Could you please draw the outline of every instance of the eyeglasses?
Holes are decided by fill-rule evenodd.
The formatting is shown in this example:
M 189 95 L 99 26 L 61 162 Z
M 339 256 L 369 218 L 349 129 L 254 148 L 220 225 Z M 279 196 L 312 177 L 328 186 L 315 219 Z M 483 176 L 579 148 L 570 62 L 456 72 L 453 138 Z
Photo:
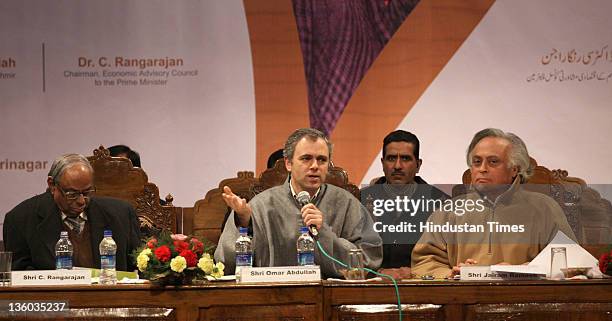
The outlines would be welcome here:
M 87 190 L 83 191 L 71 191 L 67 192 L 62 189 L 59 185 L 55 185 L 64 196 L 67 200 L 72 201 L 79 199 L 80 196 L 82 196 L 86 199 L 88 199 L 92 196 L 90 195 L 96 192 L 95 186 Z

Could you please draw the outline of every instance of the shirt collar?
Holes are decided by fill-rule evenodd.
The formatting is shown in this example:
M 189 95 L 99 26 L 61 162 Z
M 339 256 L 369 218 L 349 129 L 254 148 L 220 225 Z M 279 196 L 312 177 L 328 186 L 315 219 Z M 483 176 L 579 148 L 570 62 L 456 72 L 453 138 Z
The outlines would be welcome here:
M 478 195 L 492 206 L 495 206 L 500 203 L 508 203 L 511 201 L 512 197 L 516 191 L 520 189 L 520 178 L 521 177 L 517 176 L 512 183 L 508 188 L 508 189 L 501 194 L 494 200 L 492 200 L 488 198 L 484 195 L 477 191 L 476 192 Z
M 294 200 L 297 196 L 297 194 L 294 189 L 291 183 L 291 179 L 289 175 L 289 184 L 292 195 L 294 198 Z M 321 189 L 321 187 L 320 186 L 312 197 L 310 197 L 311 202 L 314 198 L 315 200 L 318 195 Z
M 80 217 L 83 221 L 87 221 L 87 216 L 84 210 L 83 212 L 82 212 L 77 216 Z M 63 212 L 61 212 L 62 221 L 66 219 L 68 216 Z

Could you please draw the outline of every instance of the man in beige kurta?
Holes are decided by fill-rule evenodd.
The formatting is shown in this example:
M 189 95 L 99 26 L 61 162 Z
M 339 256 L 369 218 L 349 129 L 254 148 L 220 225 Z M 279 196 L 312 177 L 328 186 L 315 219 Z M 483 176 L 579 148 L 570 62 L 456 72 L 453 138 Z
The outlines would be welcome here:
M 460 267 L 466 265 L 523 264 L 532 260 L 551 240 L 559 230 L 575 240 L 574 235 L 560 206 L 551 198 L 543 194 L 526 191 L 521 186 L 532 174 L 533 168 L 525 145 L 519 137 L 511 133 L 506 133 L 498 129 L 485 129 L 475 135 L 468 149 L 467 162 L 471 172 L 471 191 L 465 195 L 454 198 L 455 204 L 465 204 L 469 199 L 472 205 L 472 210 L 465 213 L 454 211 L 436 211 L 430 217 L 425 232 L 412 252 L 412 272 L 418 276 L 431 275 L 437 278 L 452 277 L 460 272 Z

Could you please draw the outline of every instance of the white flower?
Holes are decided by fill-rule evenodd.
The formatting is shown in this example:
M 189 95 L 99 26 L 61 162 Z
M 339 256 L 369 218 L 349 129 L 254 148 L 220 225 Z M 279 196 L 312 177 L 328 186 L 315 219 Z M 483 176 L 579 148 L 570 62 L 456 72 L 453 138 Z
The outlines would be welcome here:
M 148 265 L 148 263 L 150 259 L 150 255 L 152 255 L 152 251 L 148 248 L 146 248 L 138 255 L 137 260 L 137 266 L 139 270 L 139 271 L 144 272 Z
M 183 241 L 187 240 L 188 236 L 187 236 L 183 234 L 172 234 L 171 237 L 172 240 L 179 241 Z
M 180 256 L 177 256 L 171 260 L 170 264 L 171 270 L 176 272 L 181 273 L 187 266 L 186 260 L 184 257 Z
M 139 271 L 144 272 L 145 269 L 147 268 L 149 260 L 150 259 L 148 255 L 143 255 L 143 253 L 142 253 L 138 255 L 137 260 L 137 266 L 139 270 Z
M 215 265 L 211 274 L 211 276 L 215 278 L 219 278 L 223 276 L 224 274 L 224 264 L 221 262 L 217 262 Z
M 214 266 L 214 262 L 210 255 L 206 252 L 199 260 L 197 266 L 208 275 L 212 273 L 213 271 Z

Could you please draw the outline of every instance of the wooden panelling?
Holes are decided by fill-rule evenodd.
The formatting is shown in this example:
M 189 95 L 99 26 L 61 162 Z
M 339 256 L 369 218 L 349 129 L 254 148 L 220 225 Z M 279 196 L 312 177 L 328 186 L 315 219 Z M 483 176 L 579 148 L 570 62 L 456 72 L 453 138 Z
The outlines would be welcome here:
M 333 309 L 331 319 L 342 321 L 394 321 L 398 320 L 398 316 L 397 305 L 381 304 L 379 305 L 342 305 Z M 445 320 L 444 315 L 443 307 L 439 305 L 423 304 L 416 305 L 414 304 L 402 304 L 403 319 L 414 321 L 434 320 L 441 321 Z
M 575 321 L 579 320 L 590 321 L 608 321 L 612 320 L 612 303 L 583 303 L 577 304 L 555 303 L 523 303 L 519 304 L 484 304 L 467 306 L 467 319 L 478 321 L 498 321 L 502 320 L 523 321 L 531 320 L 546 321 Z
M 276 320 L 280 321 L 339 320 L 397 320 L 396 298 L 393 286 L 388 283 L 350 283 L 334 281 L 323 281 L 304 284 L 293 283 L 273 284 L 246 284 L 238 285 L 233 282 L 214 282 L 200 286 L 168 287 L 162 289 L 152 288 L 147 285 L 29 287 L 0 287 L 0 299 L 1 303 L 28 300 L 39 302 L 45 300 L 63 300 L 68 302 L 71 309 L 90 312 L 94 315 L 107 314 L 109 320 L 124 308 L 152 312 L 169 309 L 173 312 L 167 317 L 182 321 L 245 320 Z M 612 315 L 612 279 L 577 281 L 514 281 L 510 282 L 406 281 L 400 283 L 399 288 L 404 314 L 404 320 L 536 320 L 609 320 Z M 5 309 L 0 309 L 0 320 L 12 320 Z M 165 320 L 159 315 L 150 320 Z M 66 314 L 59 317 L 71 316 Z

